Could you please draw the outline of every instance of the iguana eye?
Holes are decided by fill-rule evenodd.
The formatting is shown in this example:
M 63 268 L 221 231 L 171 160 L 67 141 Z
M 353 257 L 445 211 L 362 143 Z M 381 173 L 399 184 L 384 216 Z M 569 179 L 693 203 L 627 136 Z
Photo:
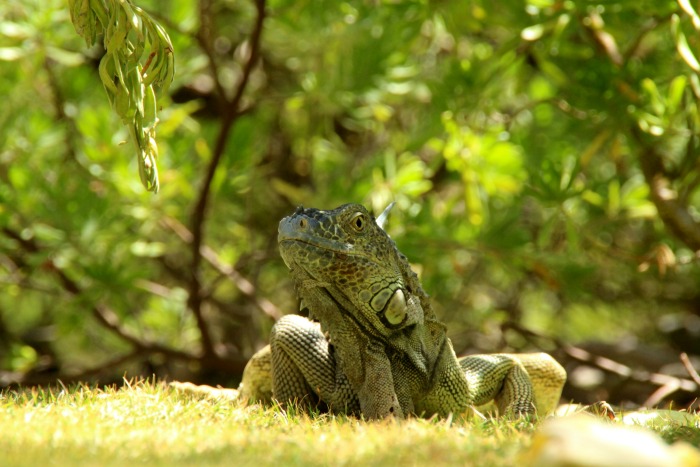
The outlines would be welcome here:
M 367 219 L 364 213 L 357 213 L 350 219 L 350 225 L 355 231 L 359 232 L 363 231 L 367 222 Z

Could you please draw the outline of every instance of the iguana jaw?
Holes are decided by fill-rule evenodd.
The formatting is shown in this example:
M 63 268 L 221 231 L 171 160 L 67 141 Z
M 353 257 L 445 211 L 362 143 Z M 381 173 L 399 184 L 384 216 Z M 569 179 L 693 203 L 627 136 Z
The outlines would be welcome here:
M 353 244 L 329 239 L 314 235 L 313 232 L 317 232 L 320 228 L 317 221 L 313 218 L 295 213 L 296 214 L 283 218 L 279 225 L 278 232 L 278 242 L 281 255 L 288 268 L 294 260 L 291 251 L 294 245 L 298 243 L 305 244 L 320 251 L 326 251 L 330 253 L 349 254 L 360 257 L 370 258 L 369 256 L 356 250 Z
M 288 268 L 292 269 L 292 265 L 295 261 L 294 254 L 294 250 L 298 251 L 303 248 L 294 248 L 300 243 L 321 251 L 344 253 L 352 251 L 353 245 L 316 236 L 311 233 L 317 231 L 322 228 L 317 220 L 309 216 L 304 215 L 302 210 L 297 210 L 294 214 L 286 217 L 281 220 L 278 228 L 278 242 L 281 255 Z

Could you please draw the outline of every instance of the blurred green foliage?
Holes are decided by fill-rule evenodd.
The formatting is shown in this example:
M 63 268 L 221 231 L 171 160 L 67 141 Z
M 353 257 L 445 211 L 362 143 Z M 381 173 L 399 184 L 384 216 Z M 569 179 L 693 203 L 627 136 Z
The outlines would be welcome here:
M 448 325 L 457 352 L 527 348 L 523 335 L 501 329 L 502 322 L 514 322 L 569 343 L 632 341 L 700 355 L 700 348 L 662 332 L 700 321 L 700 196 L 698 47 L 700 22 L 688 2 L 535 0 L 523 2 L 449 1 L 269 1 L 265 6 L 261 48 L 251 63 L 258 7 L 265 2 L 140 0 L 136 2 L 169 32 L 178 69 L 158 115 L 160 192 L 155 196 L 142 189 L 130 149 L 120 144 L 129 137 L 110 107 L 97 68 L 105 49 L 86 46 L 73 29 L 65 2 L 34 0 L 0 5 L 0 86 L 6 99 L 0 111 L 0 243 L 0 359 L 7 383 L 34 375 L 68 375 L 107 365 L 89 377 L 152 372 L 167 376 L 233 380 L 250 354 L 263 343 L 275 316 L 296 310 L 292 288 L 276 247 L 276 222 L 299 204 L 329 209 L 345 202 L 363 202 L 377 214 L 391 201 L 397 202 L 386 228 L 415 266 Z M 212 255 L 193 261 L 191 230 Z

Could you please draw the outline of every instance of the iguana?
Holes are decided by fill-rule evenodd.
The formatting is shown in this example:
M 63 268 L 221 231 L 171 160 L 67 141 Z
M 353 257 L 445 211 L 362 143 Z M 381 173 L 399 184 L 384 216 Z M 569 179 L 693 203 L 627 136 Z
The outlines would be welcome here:
M 500 414 L 516 416 L 550 412 L 558 402 L 567 372 L 546 353 L 476 355 L 457 359 L 443 323 L 438 320 L 416 274 L 411 269 L 407 259 L 370 213 L 360 204 L 346 204 L 333 210 L 299 209 L 279 223 L 278 240 L 281 254 L 292 275 L 302 306 L 308 308 L 310 319 L 297 315 L 286 315 L 273 326 L 269 346 L 255 354 L 244 371 L 240 395 L 251 400 L 277 399 L 280 403 L 295 401 L 326 405 L 330 411 L 348 413 L 375 419 L 391 416 L 400 418 L 411 414 L 427 416 L 466 413 L 471 408 L 494 400 Z

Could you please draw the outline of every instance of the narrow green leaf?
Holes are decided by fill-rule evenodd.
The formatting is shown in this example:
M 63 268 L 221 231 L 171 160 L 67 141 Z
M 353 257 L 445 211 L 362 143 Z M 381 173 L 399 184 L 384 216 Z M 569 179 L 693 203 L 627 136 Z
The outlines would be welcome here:
M 83 54 L 70 51 L 62 48 L 48 46 L 46 50 L 47 55 L 53 60 L 67 67 L 73 67 L 81 65 L 85 62 L 85 58 Z
M 0 47 L 0 60 L 5 61 L 14 61 L 19 59 L 25 56 L 27 52 L 25 49 L 18 47 Z
M 692 91 L 694 95 L 697 99 L 700 99 L 700 78 L 695 74 L 691 74 L 690 77 L 690 86 Z
M 693 25 L 696 30 L 700 31 L 700 17 L 688 0 L 678 0 L 679 5 L 683 11 L 687 13 L 692 19 Z
M 668 113 L 672 115 L 675 114 L 678 109 L 686 87 L 687 81 L 687 77 L 684 75 L 677 75 L 672 81 L 669 87 L 667 102 L 667 109 Z
M 526 28 L 521 31 L 521 38 L 526 41 L 535 41 L 539 39 L 543 36 L 545 30 L 543 24 L 538 24 Z
M 618 179 L 613 179 L 608 185 L 608 207 L 607 211 L 609 216 L 613 218 L 617 216 L 620 210 L 621 203 L 620 188 L 620 183 Z
M 641 84 L 643 89 L 645 90 L 650 99 L 651 107 L 656 115 L 663 115 L 665 111 L 665 104 L 662 96 L 657 87 L 655 82 L 648 78 L 643 79 Z
M 678 52 L 689 67 L 695 71 L 700 73 L 700 64 L 690 48 L 686 38 L 680 27 L 680 20 L 677 15 L 673 15 L 671 19 L 671 28 Z
M 23 40 L 32 37 L 36 32 L 35 28 L 29 24 L 19 23 L 8 21 L 2 21 L 0 24 L 0 35 L 4 36 L 5 38 L 9 38 L 19 40 Z

